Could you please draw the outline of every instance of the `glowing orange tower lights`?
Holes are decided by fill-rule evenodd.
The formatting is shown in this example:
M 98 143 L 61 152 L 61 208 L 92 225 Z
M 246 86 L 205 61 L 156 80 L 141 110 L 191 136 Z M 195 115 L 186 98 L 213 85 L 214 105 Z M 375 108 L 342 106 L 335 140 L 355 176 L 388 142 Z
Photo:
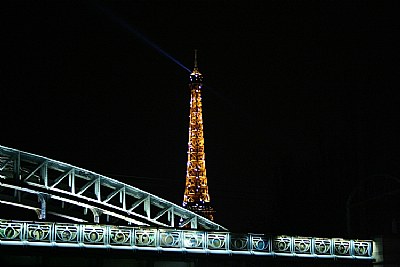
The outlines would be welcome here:
M 191 92 L 190 109 L 189 141 L 188 144 L 188 156 L 186 178 L 186 182 L 184 194 L 183 207 L 211 220 L 214 219 L 215 210 L 210 205 L 210 197 L 208 191 L 205 162 L 204 141 L 202 109 L 201 95 L 203 78 L 202 74 L 198 71 L 197 62 L 197 50 L 195 50 L 195 59 L 193 72 L 191 73 L 189 87 Z

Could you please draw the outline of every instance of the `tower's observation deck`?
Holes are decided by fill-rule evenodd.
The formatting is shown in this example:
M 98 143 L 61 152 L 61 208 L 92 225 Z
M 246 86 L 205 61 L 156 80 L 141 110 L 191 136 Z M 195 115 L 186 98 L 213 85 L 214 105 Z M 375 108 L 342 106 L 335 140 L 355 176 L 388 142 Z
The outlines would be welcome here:
M 198 214 L 211 220 L 213 220 L 215 211 L 213 209 L 210 205 L 210 196 L 208 192 L 208 186 L 207 182 L 205 161 L 204 140 L 201 93 L 203 85 L 203 75 L 198 71 L 197 62 L 197 55 L 195 52 L 195 60 L 194 69 L 190 76 L 189 88 L 191 92 L 190 109 L 189 141 L 188 144 L 188 156 L 185 188 L 183 206 L 184 207 Z

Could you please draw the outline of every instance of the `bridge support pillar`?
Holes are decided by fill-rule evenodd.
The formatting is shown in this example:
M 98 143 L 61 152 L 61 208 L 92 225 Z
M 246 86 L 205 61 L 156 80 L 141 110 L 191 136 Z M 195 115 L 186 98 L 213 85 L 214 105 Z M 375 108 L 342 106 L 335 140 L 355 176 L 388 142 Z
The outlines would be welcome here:
M 102 211 L 101 210 L 94 208 L 89 209 L 92 211 L 94 218 L 94 223 L 97 223 L 98 225 L 100 217 L 102 215 Z
M 191 221 L 191 229 L 197 229 L 197 225 L 198 227 L 197 222 L 197 217 L 194 217 Z
M 38 218 L 41 220 L 45 220 L 46 218 L 46 207 L 47 201 L 49 197 L 48 195 L 44 194 L 38 194 L 38 200 L 41 204 L 40 211 L 38 211 Z

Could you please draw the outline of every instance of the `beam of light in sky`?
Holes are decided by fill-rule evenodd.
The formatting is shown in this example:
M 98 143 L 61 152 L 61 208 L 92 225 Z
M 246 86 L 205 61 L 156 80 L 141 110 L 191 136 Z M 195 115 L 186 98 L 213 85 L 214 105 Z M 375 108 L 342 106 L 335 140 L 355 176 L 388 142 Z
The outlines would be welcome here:
M 132 26 L 122 19 L 116 16 L 111 12 L 103 7 L 99 6 L 97 7 L 102 10 L 104 12 L 114 21 L 134 35 L 137 38 L 143 42 L 147 45 L 151 47 L 161 54 L 175 63 L 190 73 L 191 73 L 191 70 L 185 66 L 180 62 L 165 51 L 153 42 Z
M 115 22 L 127 30 L 131 33 L 138 39 L 158 52 L 178 65 L 185 70 L 190 73 L 192 72 L 190 69 L 185 66 L 179 61 L 166 52 L 153 42 L 150 40 L 139 31 L 129 24 L 124 20 L 120 18 L 115 15 L 109 10 L 101 6 L 96 6 Z M 233 109 L 235 105 L 229 100 L 221 94 L 209 86 L 204 84 L 205 88 L 213 93 L 219 98 L 223 100 L 225 102 Z

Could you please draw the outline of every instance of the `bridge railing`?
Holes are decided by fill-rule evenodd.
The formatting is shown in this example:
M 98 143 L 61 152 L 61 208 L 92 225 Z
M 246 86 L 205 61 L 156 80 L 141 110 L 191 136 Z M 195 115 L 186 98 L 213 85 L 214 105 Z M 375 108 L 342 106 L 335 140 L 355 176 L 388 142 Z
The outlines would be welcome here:
M 242 234 L 226 232 L 216 232 L 167 228 L 139 227 L 87 224 L 40 222 L 31 222 L 0 220 L 0 246 L 9 245 L 68 247 L 81 247 L 111 249 L 146 250 L 214 254 L 233 254 L 252 255 L 302 257 L 329 258 L 372 259 L 373 240 L 348 240 L 336 238 L 324 238 L 289 236 L 272 236 L 261 234 Z

